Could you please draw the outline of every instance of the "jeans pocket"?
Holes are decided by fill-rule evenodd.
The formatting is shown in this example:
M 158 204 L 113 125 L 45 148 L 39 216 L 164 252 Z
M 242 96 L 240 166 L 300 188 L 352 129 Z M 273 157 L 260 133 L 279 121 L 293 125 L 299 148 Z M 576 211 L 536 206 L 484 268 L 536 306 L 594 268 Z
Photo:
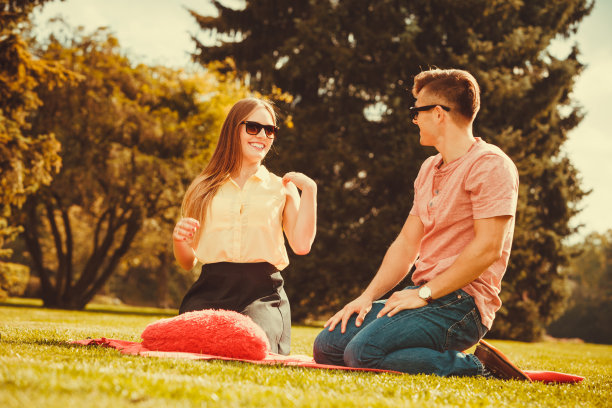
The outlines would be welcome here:
M 482 336 L 479 312 L 474 308 L 469 312 L 459 321 L 455 323 L 448 329 L 446 337 L 444 349 L 447 350 L 452 350 L 463 351 L 471 347 L 477 343 Z

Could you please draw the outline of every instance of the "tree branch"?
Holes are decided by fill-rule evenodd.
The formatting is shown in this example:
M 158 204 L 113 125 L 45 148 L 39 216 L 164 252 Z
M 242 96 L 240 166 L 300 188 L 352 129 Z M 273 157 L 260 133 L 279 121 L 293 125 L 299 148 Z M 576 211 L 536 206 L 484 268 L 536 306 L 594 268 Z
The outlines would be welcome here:
M 121 259 L 129 249 L 133 241 L 135 236 L 141 227 L 142 221 L 139 211 L 134 211 L 127 222 L 125 234 L 119 247 L 114 251 L 109 260 L 101 275 L 93 284 L 78 303 L 78 308 L 83 308 L 103 286 L 115 270 L 118 264 Z

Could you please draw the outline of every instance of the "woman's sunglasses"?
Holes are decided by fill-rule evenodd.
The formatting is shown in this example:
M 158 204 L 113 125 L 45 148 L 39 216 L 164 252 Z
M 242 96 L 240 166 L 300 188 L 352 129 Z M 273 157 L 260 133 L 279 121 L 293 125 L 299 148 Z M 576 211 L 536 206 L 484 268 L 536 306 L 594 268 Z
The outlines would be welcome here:
M 244 121 L 239 124 L 244 124 L 246 132 L 251 135 L 257 135 L 262 130 L 260 129 L 264 129 L 266 137 L 270 139 L 274 139 L 279 129 L 277 126 L 271 125 L 264 125 L 257 122 L 251 121 Z
M 415 120 L 418 116 L 419 112 L 423 111 L 427 111 L 439 106 L 443 109 L 448 112 L 452 109 L 446 106 L 437 104 L 438 105 L 429 105 L 417 107 L 410 107 L 409 110 L 410 114 L 410 118 L 411 120 Z

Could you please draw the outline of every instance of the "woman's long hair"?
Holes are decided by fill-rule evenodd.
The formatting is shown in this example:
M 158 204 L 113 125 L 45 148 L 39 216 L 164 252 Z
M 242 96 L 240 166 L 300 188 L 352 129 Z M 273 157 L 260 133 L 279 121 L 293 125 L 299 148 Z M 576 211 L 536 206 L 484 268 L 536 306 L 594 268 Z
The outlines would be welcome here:
M 223 124 L 217 145 L 210 161 L 201 173 L 193 180 L 184 197 L 181 210 L 183 217 L 195 218 L 200 221 L 200 229 L 204 225 L 206 214 L 212 200 L 219 188 L 233 173 L 241 168 L 242 162 L 242 153 L 240 141 L 240 123 L 246 119 L 256 108 L 263 107 L 269 111 L 276 125 L 276 115 L 273 107 L 269 102 L 256 98 L 245 98 L 233 105 Z M 199 234 L 197 234 L 195 244 L 199 241 Z

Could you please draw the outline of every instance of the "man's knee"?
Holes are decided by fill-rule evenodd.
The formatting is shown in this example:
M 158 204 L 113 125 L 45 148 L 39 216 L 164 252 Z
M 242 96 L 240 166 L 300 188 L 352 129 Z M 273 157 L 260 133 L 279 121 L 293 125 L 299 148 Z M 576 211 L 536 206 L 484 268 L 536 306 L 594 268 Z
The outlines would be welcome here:
M 362 342 L 354 339 L 347 346 L 344 351 L 343 359 L 345 364 L 350 367 L 367 368 L 377 368 L 383 355 L 379 349 L 368 342 Z
M 315 361 L 320 364 L 326 364 L 341 365 L 342 363 L 343 348 L 337 342 L 337 337 L 334 332 L 330 332 L 326 329 L 323 329 L 316 338 L 313 345 L 313 356 Z

